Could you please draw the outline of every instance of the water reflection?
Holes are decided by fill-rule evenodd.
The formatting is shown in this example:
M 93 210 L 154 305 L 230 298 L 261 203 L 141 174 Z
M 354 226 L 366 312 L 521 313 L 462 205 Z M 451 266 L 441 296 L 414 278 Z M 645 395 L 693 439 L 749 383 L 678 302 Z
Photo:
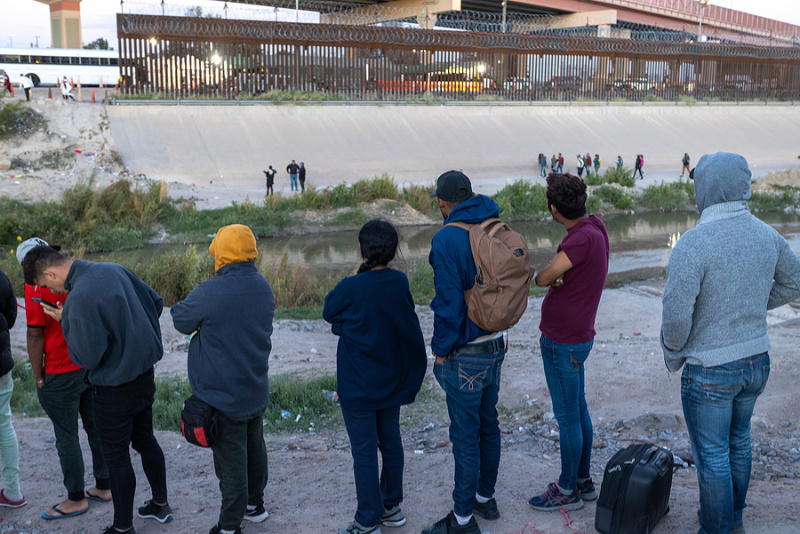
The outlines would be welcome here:
M 611 244 L 609 274 L 612 284 L 656 276 L 664 273 L 672 247 L 685 232 L 695 226 L 700 215 L 691 213 L 654 213 L 634 216 L 618 216 L 604 218 Z M 298 260 L 303 264 L 335 276 L 352 273 L 361 262 L 356 231 L 348 231 L 287 238 L 259 238 L 260 255 L 279 258 L 286 254 L 291 262 Z M 564 227 L 551 220 L 539 222 L 517 222 L 512 227 L 524 236 L 529 244 L 533 266 L 537 269 L 544 267 L 552 258 L 558 245 L 565 235 Z M 432 237 L 442 226 L 429 226 L 401 228 L 401 246 L 397 262 L 406 267 L 419 262 L 426 263 Z M 800 216 L 770 213 L 758 216 L 774 227 L 788 239 L 796 254 L 800 249 Z M 122 252 L 104 256 L 108 261 L 146 262 L 155 254 L 182 251 L 185 247 L 176 245 Z M 196 246 L 201 253 L 207 250 L 207 244 L 200 244 Z

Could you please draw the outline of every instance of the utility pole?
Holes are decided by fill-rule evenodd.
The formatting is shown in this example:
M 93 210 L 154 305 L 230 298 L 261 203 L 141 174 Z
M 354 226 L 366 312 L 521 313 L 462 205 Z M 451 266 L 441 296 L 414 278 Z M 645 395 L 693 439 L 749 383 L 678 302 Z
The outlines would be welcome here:
M 704 9 L 710 4 L 710 0 L 697 0 L 700 7 L 700 15 L 698 29 L 698 36 L 697 41 L 700 42 L 702 41 L 702 24 Z

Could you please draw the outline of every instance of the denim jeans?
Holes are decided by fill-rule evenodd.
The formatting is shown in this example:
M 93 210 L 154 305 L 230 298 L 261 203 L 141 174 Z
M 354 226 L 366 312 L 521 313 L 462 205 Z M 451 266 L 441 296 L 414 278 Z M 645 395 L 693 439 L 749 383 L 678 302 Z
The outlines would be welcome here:
M 17 437 L 13 425 L 10 404 L 14 385 L 10 370 L 6 375 L 0 376 L 0 463 L 2 463 L 2 475 L 5 491 L 12 494 L 20 494 L 19 475 L 19 451 Z
M 356 411 L 341 409 L 350 441 L 358 504 L 355 519 L 361 526 L 370 527 L 379 525 L 385 508 L 391 508 L 400 504 L 403 499 L 403 482 L 404 454 L 399 426 L 400 406 L 380 410 L 364 411 Z M 381 450 L 382 468 L 379 475 L 377 450 Z
M 476 492 L 489 499 L 494 493 L 501 453 L 501 438 L 496 407 L 498 399 L 501 376 L 501 368 L 505 354 L 501 341 L 486 344 L 487 354 L 461 354 L 454 352 L 441 364 L 434 364 L 434 376 L 445 392 L 450 422 L 449 434 L 453 449 L 455 468 L 453 497 L 455 513 L 461 516 L 472 515 Z
M 750 422 L 757 398 L 763 391 L 770 375 L 770 362 L 768 352 L 721 365 L 705 368 L 699 365 L 686 365 L 683 370 L 681 384 L 681 398 L 697 471 L 700 494 L 700 534 L 729 534 L 733 526 L 741 525 L 752 465 L 752 455 L 750 439 Z
M 53 424 L 56 440 L 56 447 L 62 471 L 64 484 L 68 492 L 68 498 L 75 501 L 84 499 L 84 465 L 79 436 L 78 419 L 82 420 L 92 454 L 93 464 L 93 473 L 96 480 L 98 489 L 109 489 L 109 473 L 101 451 L 100 442 L 96 432 L 93 417 L 91 387 L 83 381 L 84 370 L 76 370 L 71 372 L 44 375 L 44 385 L 36 390 L 39 402 Z
M 296 174 L 290 174 L 290 186 L 292 191 L 297 190 L 298 188 L 298 175 Z
M 218 524 L 222 530 L 236 530 L 240 526 L 248 505 L 258 506 L 263 504 L 263 494 L 268 481 L 268 462 L 263 433 L 262 412 L 247 419 L 233 419 L 217 411 L 219 433 L 218 440 L 212 448 L 215 472 L 218 479 L 222 500 Z
M 152 368 L 132 381 L 118 386 L 93 386 L 93 416 L 103 455 L 108 466 L 114 509 L 114 527 L 118 530 L 131 529 L 136 479 L 130 456 L 130 446 L 140 453 L 143 469 L 152 491 L 152 499 L 157 503 L 167 503 L 167 491 L 165 461 L 163 453 L 153 433 L 152 412 L 155 390 L 154 373 Z
M 577 478 L 590 478 L 590 466 L 593 435 L 593 428 L 585 397 L 584 363 L 588 357 L 593 345 L 593 340 L 582 344 L 563 344 L 554 342 L 542 334 L 540 338 L 540 345 L 545 375 L 552 402 L 554 414 L 559 425 L 559 432 L 561 456 L 561 473 L 557 483 L 564 490 L 574 490 L 577 486 Z

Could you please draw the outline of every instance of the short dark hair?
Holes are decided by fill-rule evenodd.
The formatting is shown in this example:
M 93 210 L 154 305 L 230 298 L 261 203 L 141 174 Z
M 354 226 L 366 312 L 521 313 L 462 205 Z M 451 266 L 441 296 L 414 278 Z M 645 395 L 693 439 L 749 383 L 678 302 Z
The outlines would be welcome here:
M 358 237 L 361 253 L 365 260 L 358 269 L 358 274 L 370 270 L 378 265 L 386 265 L 394 259 L 398 247 L 399 239 L 398 233 L 392 224 L 384 220 L 375 219 L 368 222 L 363 226 L 359 232 Z
M 40 279 L 44 271 L 49 268 L 61 265 L 68 261 L 62 254 L 55 249 L 49 246 L 39 245 L 27 252 L 22 265 L 23 268 L 24 282 L 29 285 L 35 285 L 34 280 Z
M 551 173 L 546 180 L 547 186 L 546 195 L 548 207 L 553 204 L 561 215 L 570 220 L 577 219 L 584 216 L 586 212 L 585 204 L 588 197 L 586 184 L 580 178 L 568 173 Z

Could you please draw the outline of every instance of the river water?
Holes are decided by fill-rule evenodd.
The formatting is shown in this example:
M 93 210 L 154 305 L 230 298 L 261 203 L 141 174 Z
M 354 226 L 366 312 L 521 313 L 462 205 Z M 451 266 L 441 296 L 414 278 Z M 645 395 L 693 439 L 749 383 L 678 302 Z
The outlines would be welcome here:
M 651 214 L 625 215 L 603 218 L 609 233 L 611 251 L 608 287 L 664 275 L 672 246 L 683 233 L 695 226 L 700 215 L 693 213 L 649 213 Z M 286 253 L 291 263 L 298 261 L 325 276 L 339 277 L 353 272 L 360 263 L 356 230 L 333 233 L 258 239 L 260 254 L 276 261 Z M 529 244 L 532 264 L 537 271 L 547 265 L 565 234 L 565 228 L 551 220 L 538 222 L 514 222 L 512 228 L 524 235 Z M 402 267 L 427 261 L 431 240 L 440 225 L 401 228 L 401 249 L 396 262 Z M 800 217 L 792 214 L 766 213 L 757 215 L 785 236 L 796 253 L 800 254 Z M 123 251 L 102 257 L 107 261 L 142 262 L 160 253 L 181 251 L 183 246 L 170 245 L 132 251 Z M 207 251 L 207 244 L 197 244 L 199 251 Z

